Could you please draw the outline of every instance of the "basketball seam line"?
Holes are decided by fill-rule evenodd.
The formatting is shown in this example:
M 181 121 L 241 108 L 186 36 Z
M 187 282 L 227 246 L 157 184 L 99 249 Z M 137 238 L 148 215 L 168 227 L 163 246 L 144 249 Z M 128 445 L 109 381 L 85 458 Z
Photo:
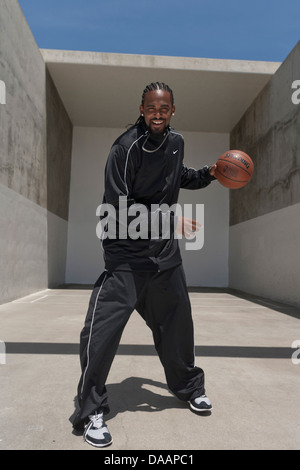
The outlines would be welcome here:
M 234 182 L 235 183 L 246 183 L 250 180 L 235 180 L 227 176 L 226 176 L 218 170 L 215 171 L 221 176 L 229 180 Z
M 228 162 L 228 161 L 221 158 L 218 160 L 226 163 L 230 163 L 230 164 L 235 166 L 240 169 L 244 171 L 251 177 L 253 175 L 251 174 L 247 171 L 248 170 L 239 166 L 234 162 L 230 162 L 232 161 Z

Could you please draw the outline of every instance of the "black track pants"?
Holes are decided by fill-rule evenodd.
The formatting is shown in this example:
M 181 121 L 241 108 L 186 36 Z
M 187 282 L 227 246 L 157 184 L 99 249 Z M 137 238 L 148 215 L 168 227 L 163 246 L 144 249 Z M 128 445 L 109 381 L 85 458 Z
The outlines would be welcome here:
M 82 373 L 78 387 L 78 401 L 80 409 L 73 423 L 74 427 L 78 427 L 94 411 L 107 406 L 107 396 L 105 384 L 125 326 L 132 312 L 136 309 L 152 330 L 155 347 L 164 368 L 167 383 L 170 391 L 180 399 L 187 401 L 204 393 L 204 371 L 194 365 L 194 334 L 190 303 L 182 265 L 159 273 L 129 272 L 122 271 L 110 272 L 105 271 L 96 282 L 91 297 L 84 327 L 81 333 L 80 354 Z

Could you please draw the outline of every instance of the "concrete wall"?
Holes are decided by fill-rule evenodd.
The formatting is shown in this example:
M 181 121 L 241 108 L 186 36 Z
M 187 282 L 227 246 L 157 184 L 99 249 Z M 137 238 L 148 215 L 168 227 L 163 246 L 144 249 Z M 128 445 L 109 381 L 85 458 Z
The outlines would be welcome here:
M 66 282 L 71 284 L 85 283 L 92 284 L 104 268 L 103 253 L 96 235 L 96 228 L 98 221 L 95 210 L 102 201 L 104 186 L 104 169 L 109 151 L 113 142 L 125 129 L 91 128 L 75 127 L 73 135 L 73 146 L 68 237 L 68 246 Z M 198 251 L 185 251 L 185 242 L 181 241 L 181 247 L 188 284 L 192 286 L 228 286 L 228 242 L 229 220 L 229 191 L 215 181 L 210 187 L 197 191 L 182 190 L 180 196 L 180 203 L 204 204 L 204 247 Z M 184 132 L 185 144 L 185 164 L 199 169 L 206 164 L 212 164 L 229 145 L 229 134 L 202 133 Z
M 61 257 L 66 250 L 65 242 L 61 241 L 62 233 L 66 233 L 66 227 L 61 226 L 67 219 L 68 200 L 58 209 L 58 199 L 67 198 L 69 187 L 59 179 L 61 168 L 59 164 L 53 164 L 53 154 L 59 161 L 62 152 L 56 154 L 55 140 L 65 135 L 61 126 L 61 110 L 58 97 L 52 99 L 57 103 L 51 108 L 51 96 L 56 96 L 51 86 L 47 94 L 48 102 L 46 104 L 46 70 L 44 61 L 17 1 L 13 0 L 2 0 L 0 4 L 0 79 L 6 84 L 6 104 L 0 104 L 0 257 L 1 261 L 0 280 L 0 302 L 2 303 L 48 287 L 48 248 L 53 253 L 58 242 L 58 252 Z M 52 276 L 62 280 L 64 276 L 63 262 L 50 262 Z M 52 132 L 56 134 L 53 139 L 47 142 L 47 112 L 49 112 L 50 125 L 56 122 Z M 56 188 L 49 184 L 50 192 L 47 191 L 48 178 L 51 182 L 57 179 Z M 68 145 L 60 144 L 64 149 L 68 148 L 66 160 L 70 157 L 71 153 Z M 65 137 L 70 140 L 69 124 L 63 128 L 69 130 Z M 64 168 L 67 172 L 69 163 L 65 163 Z M 47 150 L 51 161 L 47 160 Z M 47 210 L 49 204 L 51 213 Z M 63 191 L 59 190 L 63 184 Z M 56 193 L 56 199 L 52 197 Z
M 0 300 L 4 302 L 48 286 L 47 259 L 47 176 L 46 131 L 45 72 L 45 64 L 19 6 L 15 0 L 3 0 L 0 4 L 0 77 L 6 84 L 6 104 L 0 107 L 0 140 L 1 144 L 0 151 L 1 170 L 0 175 L 0 205 L 1 209 L 0 220 L 0 253 L 1 259 L 0 282 Z
M 47 70 L 46 75 L 46 97 L 47 119 L 47 210 L 48 258 L 48 287 L 54 287 L 65 282 L 66 259 L 67 247 L 67 238 L 69 211 L 69 203 L 72 149 L 72 141 L 73 127 L 52 80 Z
M 247 111 L 241 120 L 233 130 L 230 137 L 230 147 L 242 149 L 252 157 L 255 165 L 254 175 L 251 183 L 241 190 L 230 191 L 230 273 L 229 282 L 231 287 L 262 296 L 300 306 L 300 291 L 299 287 L 300 271 L 300 146 L 300 106 L 292 103 L 292 82 L 300 78 L 300 41 Z

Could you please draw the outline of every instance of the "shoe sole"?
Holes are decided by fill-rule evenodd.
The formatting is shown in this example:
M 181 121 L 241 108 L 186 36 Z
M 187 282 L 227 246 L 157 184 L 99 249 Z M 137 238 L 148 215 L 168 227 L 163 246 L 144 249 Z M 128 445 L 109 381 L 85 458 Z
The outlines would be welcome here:
M 106 447 L 112 444 L 113 440 L 112 438 L 111 441 L 107 443 L 103 444 L 98 444 L 94 442 L 89 440 L 90 439 L 85 438 L 84 441 L 91 445 L 95 447 L 102 448 L 102 447 Z
M 212 405 L 210 408 L 202 408 L 200 409 L 195 407 L 195 405 L 194 407 L 190 401 L 189 403 L 190 407 L 193 411 L 202 412 L 212 411 L 213 409 Z

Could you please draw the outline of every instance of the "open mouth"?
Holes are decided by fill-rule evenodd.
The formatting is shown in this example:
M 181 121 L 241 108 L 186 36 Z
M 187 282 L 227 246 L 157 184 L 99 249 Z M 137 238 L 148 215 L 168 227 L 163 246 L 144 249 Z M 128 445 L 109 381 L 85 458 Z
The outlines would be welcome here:
M 165 121 L 163 120 L 152 120 L 151 123 L 152 128 L 157 128 L 157 129 L 165 126 Z

